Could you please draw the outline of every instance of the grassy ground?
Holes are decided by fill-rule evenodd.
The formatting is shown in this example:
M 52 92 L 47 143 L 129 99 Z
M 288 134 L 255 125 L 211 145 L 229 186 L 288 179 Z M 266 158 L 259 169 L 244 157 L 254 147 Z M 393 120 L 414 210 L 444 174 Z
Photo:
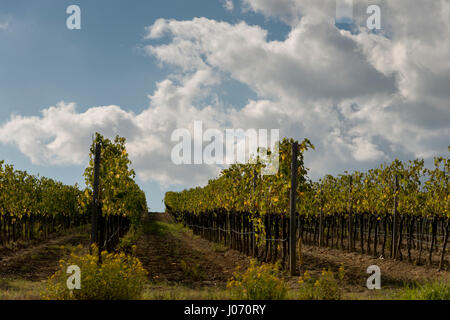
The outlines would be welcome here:
M 212 243 L 200 238 L 164 214 L 152 214 L 145 219 L 137 241 L 136 254 L 149 274 L 143 299 L 174 300 L 200 300 L 231 299 L 230 291 L 225 286 L 238 266 L 245 270 L 249 264 L 249 258 L 238 252 L 227 248 L 220 244 Z M 367 299 L 450 299 L 450 271 L 437 272 L 435 268 L 424 266 L 416 266 L 407 262 L 402 262 L 345 252 L 334 249 L 303 246 L 301 273 L 308 270 L 313 277 L 318 276 L 324 268 L 336 271 L 342 263 L 346 271 L 342 286 L 343 298 L 352 300 Z M 15 300 L 30 299 L 38 299 L 45 286 L 45 282 L 58 268 L 58 261 L 68 255 L 71 247 L 81 244 L 87 249 L 89 241 L 88 230 L 78 229 L 69 234 L 65 234 L 30 246 L 11 248 L 0 248 L 0 300 L 11 299 Z M 367 290 L 366 285 L 367 276 L 366 269 L 371 264 L 377 264 L 382 270 L 382 290 Z M 291 277 L 285 273 L 284 278 L 289 288 L 287 299 L 298 299 L 298 277 Z
M 226 283 L 238 265 L 245 269 L 249 263 L 249 259 L 240 253 L 226 248 L 222 245 L 209 242 L 193 235 L 191 231 L 176 223 L 169 217 L 163 214 L 157 214 L 146 220 L 144 227 L 144 235 L 138 244 L 138 255 L 145 267 L 149 272 L 149 284 L 144 295 L 144 299 L 231 299 L 230 294 L 226 287 Z M 344 264 L 346 271 L 343 288 L 343 299 L 366 300 L 401 299 L 414 297 L 418 298 L 424 289 L 418 286 L 424 283 L 426 288 L 430 288 L 432 282 L 443 283 L 450 283 L 450 275 L 448 271 L 437 272 L 434 268 L 413 265 L 407 262 L 395 261 L 365 256 L 355 253 L 347 253 L 334 249 L 303 246 L 303 264 L 301 268 L 301 273 L 307 270 L 314 276 L 319 275 L 324 268 L 336 271 L 340 265 Z M 382 290 L 369 290 L 366 286 L 366 281 L 369 276 L 366 272 L 367 267 L 374 264 L 380 266 L 382 273 Z M 285 279 L 289 286 L 288 299 L 298 299 L 298 278 L 285 275 Z
M 27 280 L 9 279 L 0 279 L 0 300 L 36 300 L 40 299 L 40 292 L 45 288 L 45 283 Z
M 58 261 L 67 256 L 72 248 L 80 243 L 87 246 L 89 242 L 89 233 L 86 227 L 73 229 L 71 233 L 64 233 L 48 240 L 22 247 L 21 246 L 1 248 L 0 261 L 0 300 L 33 300 L 40 299 L 40 294 L 45 287 L 45 282 L 58 268 Z

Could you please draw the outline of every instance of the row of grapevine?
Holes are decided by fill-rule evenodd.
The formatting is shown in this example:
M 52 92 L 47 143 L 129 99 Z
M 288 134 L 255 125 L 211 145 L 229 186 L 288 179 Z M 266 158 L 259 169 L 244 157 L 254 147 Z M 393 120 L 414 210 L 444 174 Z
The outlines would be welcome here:
M 0 165 L 0 245 L 5 245 L 13 242 L 47 238 L 50 233 L 82 225 L 87 222 L 86 210 L 81 205 L 82 193 L 77 186 L 68 186 L 47 178 L 30 175 L 23 171 L 15 170 L 13 166 L 5 164 L 1 160 Z
M 92 216 L 93 228 L 92 241 L 98 244 L 101 250 L 103 249 L 110 250 L 116 246 L 121 236 L 129 229 L 130 225 L 136 225 L 140 223 L 142 213 L 147 211 L 147 205 L 145 193 L 139 187 L 134 180 L 135 176 L 134 170 L 130 168 L 131 162 L 128 157 L 125 145 L 125 139 L 118 136 L 112 141 L 97 133 L 94 140 L 91 148 L 89 165 L 86 169 L 84 175 L 88 187 L 85 191 L 82 204 L 86 209 L 91 203 L 93 211 Z M 98 163 L 97 174 L 95 171 L 96 160 Z M 95 173 L 98 180 L 96 185 Z
M 435 165 L 433 169 L 424 168 L 424 160 L 416 160 L 405 163 L 395 159 L 391 164 L 383 164 L 378 168 L 363 172 L 346 173 L 337 177 L 329 175 L 316 183 L 311 183 L 307 189 L 303 204 L 299 208 L 301 219 L 300 228 L 310 235 L 308 243 L 328 245 L 354 251 L 366 252 L 375 256 L 386 256 L 385 250 L 389 250 L 389 256 L 393 258 L 413 260 L 413 252 L 417 263 L 421 262 L 424 250 L 428 252 L 428 263 L 431 264 L 433 253 L 441 253 L 440 260 L 442 266 L 448 240 L 448 227 L 450 215 L 449 206 L 449 160 L 442 157 L 435 159 Z
M 293 139 L 284 139 L 278 144 L 279 158 L 279 169 L 275 175 L 262 175 L 264 164 L 259 161 L 255 161 L 251 164 L 235 164 L 224 170 L 218 179 L 212 180 L 203 188 L 199 187 L 177 193 L 168 191 L 165 196 L 165 204 L 168 212 L 193 229 L 193 232 L 213 241 L 221 241 L 234 248 L 265 261 L 273 261 L 280 257 L 284 266 L 289 256 L 289 245 L 288 241 L 289 227 L 289 195 L 291 184 L 291 146 L 294 142 Z M 298 146 L 296 183 L 299 187 L 299 197 L 302 193 L 303 187 L 308 183 L 307 178 L 308 169 L 304 165 L 303 153 L 307 150 L 314 147 L 309 140 L 305 139 Z
M 134 181 L 135 172 L 129 167 L 131 163 L 125 148 L 125 139 L 118 137 L 113 142 L 97 134 L 92 146 L 89 165 L 84 172 L 87 187 L 83 192 L 76 186 L 68 186 L 51 179 L 30 175 L 23 171 L 15 170 L 13 166 L 0 161 L 0 245 L 5 245 L 19 241 L 26 241 L 47 238 L 49 234 L 92 222 L 93 212 L 100 212 L 100 217 L 96 226 L 98 236 L 95 241 L 103 249 L 111 249 L 116 246 L 120 238 L 129 228 L 132 224 L 137 225 L 140 221 L 141 214 L 147 210 L 147 204 L 145 194 Z M 99 180 L 97 200 L 93 202 L 95 145 L 99 147 L 99 168 L 98 176 Z
M 448 171 L 450 162 L 448 158 L 436 158 L 434 170 L 425 168 L 423 160 L 416 160 L 405 163 L 397 160 L 366 172 L 345 173 L 336 177 L 329 175 L 316 182 L 309 181 L 303 162 L 303 152 L 312 146 L 308 139 L 299 145 L 297 184 L 297 237 L 308 244 L 328 246 L 386 257 L 386 249 L 391 257 L 401 259 L 406 255 L 410 261 L 415 253 L 419 263 L 424 251 L 428 251 L 428 260 L 431 264 L 433 253 L 440 252 L 441 266 L 448 241 L 449 207 Z M 203 188 L 195 188 L 177 193 L 167 192 L 165 199 L 166 209 L 184 222 L 196 220 L 195 224 L 190 223 L 196 232 L 210 234 L 227 232 L 228 237 L 212 236 L 213 240 L 226 241 L 234 237 L 239 237 L 237 247 L 247 248 L 245 234 L 257 239 L 255 248 L 250 252 L 265 260 L 276 259 L 280 250 L 283 262 L 288 251 L 289 223 L 289 203 L 291 152 L 290 147 L 294 141 L 285 139 L 280 144 L 280 168 L 277 175 L 261 176 L 262 164 L 236 164 L 223 171 L 219 178 L 211 181 Z M 230 216 L 244 216 L 237 225 L 230 221 Z M 235 232 L 247 227 L 246 232 Z

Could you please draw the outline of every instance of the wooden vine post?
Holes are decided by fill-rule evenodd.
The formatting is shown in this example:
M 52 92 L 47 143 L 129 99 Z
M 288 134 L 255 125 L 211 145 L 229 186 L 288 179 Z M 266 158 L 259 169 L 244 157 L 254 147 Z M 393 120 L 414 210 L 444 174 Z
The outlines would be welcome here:
M 290 260 L 289 263 L 291 277 L 297 274 L 296 261 L 296 220 L 296 202 L 297 180 L 297 161 L 298 143 L 294 142 L 292 145 L 291 156 L 292 154 L 291 163 L 291 177 L 290 200 L 290 221 L 289 244 L 289 256 Z
M 349 252 L 354 251 L 353 238 L 353 211 L 352 213 L 353 205 L 353 196 L 352 191 L 353 186 L 352 184 L 353 180 L 353 176 L 350 176 L 349 183 L 349 188 L 350 192 L 349 199 L 349 203 L 348 232 L 348 248 Z
M 446 252 L 449 235 L 449 218 L 448 216 L 445 220 L 444 229 L 444 240 L 441 254 L 438 271 L 441 271 L 443 266 L 444 258 Z M 444 167 L 444 176 L 446 176 L 446 171 Z M 447 200 L 446 204 L 448 208 L 448 198 L 447 196 Z M 450 152 L 450 148 L 449 146 L 449 150 Z
M 397 255 L 397 241 L 396 243 L 397 235 L 397 214 L 398 202 L 397 193 L 399 188 L 398 181 L 398 177 L 399 176 L 395 175 L 394 197 L 393 221 L 392 226 L 392 246 L 393 258 L 396 259 Z
M 446 221 L 444 228 L 444 241 L 441 254 L 439 265 L 439 269 L 437 270 L 441 271 L 443 266 L 444 258 L 448 241 L 449 235 L 449 218 L 447 218 Z
M 255 221 L 251 221 L 252 231 L 251 237 L 252 241 L 251 242 L 252 246 L 251 251 L 252 249 L 252 256 L 255 257 L 256 257 L 257 253 L 256 248 L 256 240 L 255 231 L 256 233 L 255 224 L 254 226 Z M 256 177 L 257 173 L 256 168 L 253 168 L 253 192 L 255 196 L 256 194 L 256 183 L 257 185 Z M 250 217 L 251 219 L 251 216 Z
M 95 146 L 94 163 L 94 167 L 93 190 L 92 208 L 91 225 L 91 238 L 90 245 L 91 243 L 90 252 L 92 255 L 92 245 L 95 244 L 98 248 L 99 246 L 98 231 L 100 210 L 99 209 L 99 181 L 100 167 L 101 147 L 98 143 Z M 100 249 L 99 252 L 100 254 Z
M 323 221 L 323 191 L 321 188 L 320 193 L 320 207 L 319 226 L 319 247 L 322 247 L 323 245 L 324 236 L 323 234 L 324 230 Z

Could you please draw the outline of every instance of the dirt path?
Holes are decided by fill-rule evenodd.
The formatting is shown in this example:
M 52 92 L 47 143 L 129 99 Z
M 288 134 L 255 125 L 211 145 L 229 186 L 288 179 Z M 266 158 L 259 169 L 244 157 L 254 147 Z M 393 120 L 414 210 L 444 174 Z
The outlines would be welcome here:
M 149 273 L 150 285 L 148 299 L 194 299 L 227 298 L 225 290 L 226 283 L 238 266 L 245 268 L 249 262 L 249 258 L 238 252 L 194 236 L 191 231 L 174 222 L 170 216 L 159 213 L 150 215 L 144 219 L 144 233 L 137 243 L 137 255 Z M 308 270 L 314 276 L 319 274 L 323 268 L 337 270 L 342 262 L 347 272 L 344 286 L 345 298 L 350 299 L 383 298 L 407 284 L 416 281 L 450 280 L 450 271 L 437 272 L 436 267 L 416 266 L 411 263 L 380 259 L 356 253 L 349 253 L 334 249 L 303 246 L 303 264 L 300 271 Z M 87 247 L 89 240 L 89 231 L 79 229 L 43 242 L 16 249 L 0 248 L 0 299 L 39 299 L 37 287 L 57 270 L 59 260 L 67 255 L 70 247 L 80 244 Z M 383 290 L 371 291 L 366 288 L 367 277 L 366 270 L 369 265 L 378 265 L 381 269 Z M 298 286 L 298 277 L 285 277 L 293 290 Z
M 46 279 L 58 269 L 58 262 L 63 256 L 67 255 L 67 246 L 68 247 L 80 244 L 85 245 L 89 244 L 89 233 L 85 230 L 79 229 L 72 230 L 70 234 L 62 235 L 36 244 L 32 244 L 23 248 L 15 249 L 2 248 L 0 251 L 0 280 L 12 279 L 16 279 L 32 281 L 41 281 Z M 66 249 L 61 248 L 61 246 L 66 247 Z
M 342 262 L 346 271 L 345 284 L 344 291 L 354 298 L 362 298 L 370 295 L 374 292 L 367 290 L 366 285 L 367 278 L 371 275 L 366 273 L 368 267 L 372 265 L 380 266 L 382 287 L 385 290 L 396 290 L 406 285 L 410 285 L 417 282 L 450 281 L 450 271 L 444 271 L 438 272 L 436 267 L 418 266 L 406 261 L 397 261 L 389 259 L 382 259 L 370 256 L 347 252 L 341 250 L 326 248 L 320 248 L 312 246 L 304 246 L 303 251 L 303 264 L 300 270 L 310 270 L 312 275 L 319 274 L 323 268 L 330 268 L 334 271 L 337 271 Z
M 149 278 L 156 283 L 163 282 L 195 288 L 203 287 L 219 287 L 223 288 L 235 269 L 239 265 L 244 267 L 248 265 L 249 258 L 238 252 L 196 237 L 188 230 L 175 223 L 170 216 L 161 213 L 152 215 L 146 223 L 145 234 L 138 243 L 138 256 L 149 273 Z M 342 263 L 346 270 L 344 291 L 347 298 L 354 299 L 374 298 L 375 292 L 367 289 L 366 282 L 369 275 L 365 272 L 370 265 L 377 265 L 381 269 L 383 293 L 397 290 L 407 284 L 411 284 L 415 282 L 442 280 L 450 281 L 450 271 L 444 271 L 439 272 L 434 268 L 414 265 L 405 261 L 395 261 L 388 259 L 380 259 L 356 253 L 349 253 L 334 249 L 303 246 L 303 264 L 300 269 L 303 273 L 306 269 L 313 275 L 319 275 L 324 268 L 336 271 Z M 293 289 L 297 287 L 297 277 L 285 277 Z
M 224 286 L 238 265 L 246 266 L 249 260 L 246 256 L 236 251 L 228 249 L 195 236 L 188 230 L 175 223 L 169 215 L 159 213 L 151 215 L 145 223 L 145 234 L 137 244 L 137 255 L 149 273 L 150 281 L 165 281 L 170 283 L 187 285 L 191 287 L 208 286 Z

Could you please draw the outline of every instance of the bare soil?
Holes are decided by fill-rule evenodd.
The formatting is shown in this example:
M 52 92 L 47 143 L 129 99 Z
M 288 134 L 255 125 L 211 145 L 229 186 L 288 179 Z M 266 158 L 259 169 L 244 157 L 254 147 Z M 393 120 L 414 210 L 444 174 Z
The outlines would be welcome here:
M 197 237 L 189 230 L 176 223 L 169 215 L 161 213 L 153 213 L 144 218 L 144 233 L 138 241 L 136 254 L 148 272 L 152 290 L 171 288 L 190 288 L 191 293 L 207 290 L 224 290 L 226 283 L 238 266 L 244 269 L 249 265 L 249 257 L 239 252 Z M 406 284 L 436 281 L 450 281 L 450 274 L 448 270 L 438 272 L 435 266 L 415 265 L 406 261 L 397 261 L 342 251 L 337 249 L 323 248 L 304 245 L 302 249 L 303 264 L 299 267 L 300 274 L 307 270 L 314 276 L 319 275 L 322 270 L 330 268 L 335 272 L 342 263 L 346 271 L 344 282 L 344 297 L 348 299 L 373 299 L 390 297 L 391 293 L 402 288 Z M 31 285 L 44 281 L 58 269 L 58 261 L 69 253 L 60 246 L 70 247 L 81 244 L 87 248 L 89 241 L 89 231 L 80 229 L 48 240 L 22 247 L 10 248 L 0 248 L 0 291 L 8 290 L 12 280 L 25 281 Z M 383 290 L 371 291 L 366 288 L 366 281 L 369 276 L 366 271 L 369 265 L 376 265 L 381 268 L 382 286 Z M 298 278 L 286 275 L 286 279 L 294 290 L 298 285 Z M 22 297 L 39 297 L 33 292 Z M 21 297 L 19 292 L 14 298 Z
M 5 279 L 18 279 L 32 281 L 41 281 L 46 279 L 58 270 L 58 261 L 63 257 L 67 255 L 67 250 L 60 247 L 63 246 L 75 246 L 79 244 L 88 245 L 89 241 L 89 233 L 85 230 L 79 229 L 70 234 L 62 235 L 24 247 L 19 246 L 15 248 L 1 248 L 0 253 L 0 280 Z
M 228 249 L 195 236 L 188 230 L 180 227 L 177 231 L 173 232 L 169 231 L 163 232 L 147 232 L 140 240 L 137 245 L 137 255 L 148 272 L 150 280 L 155 281 L 163 281 L 186 285 L 194 287 L 203 286 L 224 286 L 227 280 L 231 277 L 237 266 L 241 266 L 245 268 L 249 262 L 249 258 L 239 252 Z M 150 215 L 148 223 L 152 224 L 159 222 L 170 225 L 175 224 L 171 216 L 160 213 Z
M 403 287 L 406 285 L 412 285 L 416 283 L 421 283 L 437 281 L 450 281 L 450 271 L 438 271 L 435 266 L 430 267 L 425 265 L 418 266 L 406 261 L 398 261 L 390 259 L 376 258 L 372 256 L 362 254 L 327 248 L 320 248 L 312 246 L 303 246 L 303 264 L 300 268 L 301 273 L 306 270 L 311 271 L 312 275 L 320 273 L 322 269 L 326 269 L 330 268 L 336 272 L 342 263 L 346 271 L 344 291 L 356 298 L 359 296 L 363 298 L 372 292 L 366 288 L 367 278 L 371 275 L 366 273 L 369 266 L 374 265 L 380 266 L 381 274 L 381 284 L 383 290 L 395 290 Z
M 249 258 L 237 251 L 228 249 L 195 236 L 189 230 L 181 228 L 176 232 L 153 232 L 145 234 L 139 241 L 137 252 L 138 256 L 148 271 L 150 280 L 155 282 L 164 281 L 170 284 L 180 284 L 192 287 L 224 287 L 227 281 L 238 266 L 245 268 L 249 262 Z M 370 275 L 366 273 L 368 267 L 372 265 L 380 266 L 382 281 L 382 291 L 397 290 L 408 284 L 436 281 L 450 281 L 450 274 L 449 270 L 438 272 L 436 268 L 423 265 L 419 266 L 406 261 L 397 261 L 342 251 L 337 249 L 323 248 L 304 245 L 302 251 L 303 264 L 299 268 L 299 274 L 307 270 L 314 276 L 320 274 L 323 269 L 337 270 L 342 263 L 346 271 L 344 290 L 346 298 L 357 299 L 373 298 L 373 291 L 367 289 L 366 284 L 367 279 Z M 164 213 L 150 214 L 150 224 L 157 223 L 168 225 L 174 225 L 172 218 Z M 292 288 L 296 288 L 298 278 L 285 276 Z M 197 269 L 201 275 L 197 277 L 193 276 L 192 272 L 186 271 L 186 264 L 188 269 Z

